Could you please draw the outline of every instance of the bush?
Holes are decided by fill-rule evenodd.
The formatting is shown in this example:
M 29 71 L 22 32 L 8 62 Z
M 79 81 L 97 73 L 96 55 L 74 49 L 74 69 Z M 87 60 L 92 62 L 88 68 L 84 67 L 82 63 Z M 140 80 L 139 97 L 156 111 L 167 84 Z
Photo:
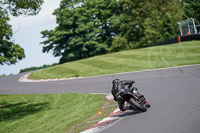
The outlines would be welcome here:
M 129 46 L 127 41 L 124 37 L 118 36 L 112 41 L 112 44 L 109 50 L 111 52 L 116 52 L 124 50 L 126 50 L 130 49 L 130 46 Z
M 38 67 L 33 67 L 22 69 L 21 69 L 19 73 L 28 72 L 37 70 L 50 67 L 53 66 L 58 65 L 58 63 L 54 63 L 51 65 L 46 65 L 46 64 L 42 66 Z
M 7 75 L 3 74 L 1 75 L 0 76 L 1 77 L 3 77 Z

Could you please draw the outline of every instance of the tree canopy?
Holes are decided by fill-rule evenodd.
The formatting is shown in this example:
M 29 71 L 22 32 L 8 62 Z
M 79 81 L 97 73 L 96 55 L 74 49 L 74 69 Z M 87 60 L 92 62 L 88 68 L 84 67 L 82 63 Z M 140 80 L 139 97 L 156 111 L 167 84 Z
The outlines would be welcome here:
M 133 0 L 120 0 L 121 4 L 123 7 L 121 18 L 122 25 L 120 27 L 121 36 L 127 39 L 128 42 L 132 48 L 138 48 L 156 44 L 157 43 L 166 39 L 168 39 L 173 37 L 178 34 L 177 33 L 178 29 L 177 22 L 182 19 L 182 11 L 180 7 L 180 3 L 176 0 L 159 1 L 143 0 L 144 1 L 137 0 L 131 1 Z
M 192 5 L 198 0 L 188 1 L 190 0 L 169 0 L 165 1 L 161 0 L 154 1 L 150 0 L 102 0 L 62 0 L 59 8 L 54 11 L 54 15 L 56 16 L 58 26 L 55 29 L 42 31 L 42 37 L 46 39 L 46 40 L 40 43 L 43 44 L 43 52 L 47 52 L 52 51 L 54 56 L 61 56 L 60 63 L 81 59 L 105 53 L 144 47 L 151 46 L 156 44 L 164 40 L 173 38 L 179 34 L 177 22 L 182 20 L 185 16 L 198 18 L 197 12 L 195 11 L 197 7 Z M 186 8 L 193 11 L 187 13 Z
M 190 18 L 191 18 L 191 17 L 195 19 L 195 23 L 200 24 L 200 1 L 198 0 L 182 0 L 182 4 L 185 12 L 185 16 L 184 17 L 185 19 Z
M 92 56 L 106 53 L 109 46 L 111 47 L 112 39 L 117 34 L 119 34 L 119 28 L 120 22 L 118 16 L 120 13 L 119 7 L 119 3 L 115 0 L 70 0 L 72 1 L 66 0 L 62 0 L 60 7 L 54 11 L 54 15 L 58 16 L 57 17 L 57 21 L 58 25 L 54 30 L 47 31 L 49 30 L 42 31 L 43 38 L 47 38 L 47 40 L 43 42 L 44 46 L 43 48 L 43 52 L 48 52 L 52 50 L 54 56 L 61 56 L 60 63 L 90 57 Z
M 9 15 L 10 14 L 14 16 L 25 15 L 35 15 L 40 11 L 43 0 L 26 0 L 28 1 L 20 0 L 1 0 L 0 3 L 0 63 L 1 65 L 6 64 L 10 65 L 11 64 L 15 64 L 17 61 L 21 60 L 26 57 L 25 56 L 23 48 L 20 47 L 20 45 L 14 43 L 11 39 L 13 34 L 11 26 L 8 22 L 10 20 Z

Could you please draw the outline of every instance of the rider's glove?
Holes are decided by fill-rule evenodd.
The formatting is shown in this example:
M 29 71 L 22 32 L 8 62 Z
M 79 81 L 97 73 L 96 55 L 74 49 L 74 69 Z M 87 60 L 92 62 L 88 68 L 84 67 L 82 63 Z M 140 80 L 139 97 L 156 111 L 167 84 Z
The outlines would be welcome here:
M 120 96 L 123 96 L 125 90 L 123 89 L 119 92 Z
M 131 80 L 131 83 L 134 84 L 136 82 L 133 80 Z

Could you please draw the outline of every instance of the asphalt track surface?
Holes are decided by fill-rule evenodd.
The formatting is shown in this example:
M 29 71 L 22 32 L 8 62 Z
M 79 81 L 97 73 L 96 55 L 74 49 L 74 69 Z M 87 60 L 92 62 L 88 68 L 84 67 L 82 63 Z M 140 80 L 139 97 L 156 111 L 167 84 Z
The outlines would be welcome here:
M 42 94 L 65 93 L 73 92 L 82 93 L 110 93 L 111 87 L 111 83 L 112 79 L 116 78 L 123 79 L 132 79 L 136 81 L 135 85 L 139 88 L 140 93 L 144 94 L 147 99 L 151 104 L 152 106 L 147 112 L 134 114 L 134 113 L 124 116 L 121 120 L 106 128 L 100 133 L 118 133 L 122 132 L 127 133 L 200 133 L 200 65 L 194 65 L 196 66 L 191 66 L 175 68 L 164 69 L 149 71 L 120 74 L 78 79 L 62 81 L 47 82 L 35 83 L 23 83 L 17 82 L 21 75 L 16 75 L 5 77 L 0 77 L 0 94 Z

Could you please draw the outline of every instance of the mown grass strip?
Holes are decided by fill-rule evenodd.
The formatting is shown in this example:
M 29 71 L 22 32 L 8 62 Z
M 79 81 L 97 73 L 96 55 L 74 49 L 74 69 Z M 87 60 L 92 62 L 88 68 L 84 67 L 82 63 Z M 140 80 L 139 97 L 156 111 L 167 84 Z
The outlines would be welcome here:
M 119 52 L 98 56 L 93 57 L 86 59 L 70 62 L 60 65 L 37 71 L 31 74 L 29 78 L 32 79 L 47 79 L 62 78 L 66 78 L 80 76 L 84 77 L 101 75 L 108 74 L 126 72 L 143 70 L 159 68 L 163 68 L 170 67 L 187 65 L 198 64 L 200 63 L 200 41 L 193 41 L 189 42 L 185 42 L 176 44 L 162 46 L 158 46 L 139 49 Z
M 28 132 L 47 133 L 51 132 L 56 133 L 69 132 L 67 131 L 79 132 L 89 127 L 94 123 L 87 124 L 87 120 L 101 119 L 99 118 L 103 116 L 98 116 L 94 117 L 94 115 L 98 113 L 98 109 L 104 105 L 105 95 L 83 94 L 67 93 L 69 94 L 56 94 L 26 95 L 0 95 L 0 133 L 8 133 L 6 132 L 14 133 L 24 133 Z M 77 127 L 78 123 L 81 126 Z

